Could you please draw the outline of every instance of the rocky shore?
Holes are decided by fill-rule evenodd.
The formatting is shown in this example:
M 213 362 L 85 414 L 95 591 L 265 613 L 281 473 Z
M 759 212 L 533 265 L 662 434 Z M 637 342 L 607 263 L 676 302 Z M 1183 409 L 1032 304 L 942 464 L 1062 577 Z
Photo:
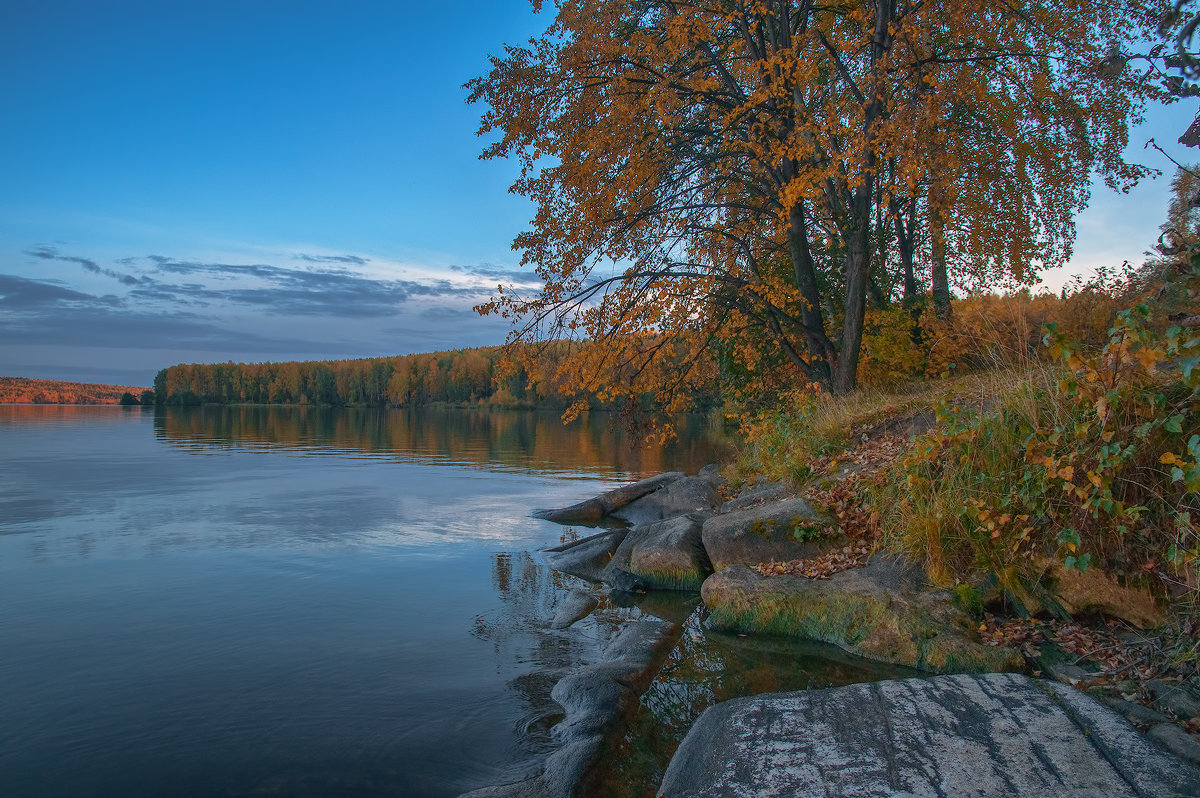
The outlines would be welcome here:
M 792 795 L 797 794 L 904 795 L 1200 795 L 1200 744 L 1181 722 L 1200 715 L 1200 694 L 1192 684 L 1163 682 L 1149 705 L 1132 700 L 1120 684 L 1090 684 L 1080 663 L 1031 659 L 1029 651 L 982 632 L 977 594 L 933 588 L 918 563 L 886 551 L 874 551 L 781 483 L 758 484 L 729 498 L 718 468 L 710 465 L 692 477 L 675 471 L 624 486 L 570 507 L 536 511 L 535 515 L 565 525 L 610 527 L 545 551 L 551 567 L 596 584 L 595 590 L 575 589 L 559 607 L 550 628 L 566 628 L 596 607 L 597 592 L 699 591 L 710 629 L 828 642 L 860 657 L 935 674 L 986 674 L 879 683 L 729 702 L 709 709 L 683 743 L 670 768 L 660 794 L 674 796 Z M 551 695 L 566 711 L 553 734 L 560 747 L 536 774 L 518 783 L 475 791 L 470 797 L 587 795 L 589 771 L 679 638 L 679 624 L 643 619 L 620 631 L 600 661 L 580 668 L 561 679 Z M 1131 606 L 1136 625 L 1153 624 L 1156 608 L 1141 597 L 1114 596 L 1115 585 L 1066 579 L 1044 601 L 1099 612 Z M 814 745 L 811 729 L 822 723 L 834 725 L 826 742 Z M 1047 676 L 1058 681 L 1031 680 L 1019 671 Z

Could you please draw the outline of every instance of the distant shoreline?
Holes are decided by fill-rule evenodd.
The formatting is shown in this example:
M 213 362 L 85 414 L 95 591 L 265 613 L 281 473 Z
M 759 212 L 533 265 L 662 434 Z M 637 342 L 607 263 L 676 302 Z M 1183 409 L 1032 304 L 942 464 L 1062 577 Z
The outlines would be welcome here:
M 152 389 L 148 387 L 76 382 L 0 376 L 0 404 L 13 405 L 118 405 L 126 393 L 138 397 Z

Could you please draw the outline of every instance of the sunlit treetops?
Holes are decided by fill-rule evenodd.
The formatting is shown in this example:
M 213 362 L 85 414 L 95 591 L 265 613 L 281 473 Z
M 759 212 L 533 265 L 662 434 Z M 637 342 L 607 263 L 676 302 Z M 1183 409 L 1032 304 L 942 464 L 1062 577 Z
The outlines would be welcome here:
M 517 158 L 522 170 L 513 190 L 532 199 L 537 209 L 530 228 L 514 241 L 546 286 L 531 296 L 504 291 L 478 309 L 514 319 L 513 341 L 568 337 L 596 342 L 561 362 L 562 373 L 598 395 L 653 394 L 666 406 L 682 406 L 689 386 L 712 378 L 704 352 L 716 347 L 732 359 L 777 361 L 799 380 L 814 380 L 842 392 L 855 386 L 866 308 L 902 301 L 913 307 L 927 290 L 945 316 L 952 285 L 979 287 L 1033 282 L 1040 268 L 1062 264 L 1072 251 L 1075 215 L 1086 203 L 1094 173 L 1121 187 L 1146 173 L 1122 158 L 1128 127 L 1149 100 L 1165 97 L 1148 64 L 1112 57 L 1114 43 L 1146 40 L 1156 29 L 1162 9 L 1152 3 L 1078 0 L 1000 4 L 961 0 L 935 3 L 857 0 L 831 5 L 802 2 L 633 2 L 562 0 L 546 34 L 493 60 L 489 73 L 469 83 L 470 99 L 485 106 L 480 133 L 494 138 L 483 156 Z M 692 372 L 652 367 L 659 352 Z M 630 342 L 656 336 L 656 348 Z

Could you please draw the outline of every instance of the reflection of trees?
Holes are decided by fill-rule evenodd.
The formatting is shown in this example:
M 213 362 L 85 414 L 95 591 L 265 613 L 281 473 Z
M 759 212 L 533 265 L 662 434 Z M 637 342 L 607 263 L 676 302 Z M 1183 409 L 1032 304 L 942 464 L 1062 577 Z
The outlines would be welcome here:
M 679 438 L 666 446 L 648 446 L 612 427 L 610 414 L 592 413 L 564 426 L 556 413 L 535 411 L 494 411 L 446 408 L 398 409 L 250 406 L 159 407 L 154 418 L 157 436 L 175 445 L 204 448 L 288 447 L 311 451 L 360 452 L 403 460 L 476 464 L 488 467 L 591 472 L 615 476 L 638 476 L 666 470 L 693 470 L 723 457 L 728 443 L 722 430 L 698 415 L 678 419 Z
M 740 697 L 770 692 L 820 688 L 913 675 L 917 673 L 852 657 L 830 645 L 719 634 L 702 630 L 699 611 L 690 618 L 676 648 L 671 652 L 651 687 L 642 696 L 640 708 L 623 737 L 614 742 L 603 758 L 606 768 L 597 774 L 588 794 L 618 798 L 652 796 L 677 746 L 700 714 L 712 704 Z

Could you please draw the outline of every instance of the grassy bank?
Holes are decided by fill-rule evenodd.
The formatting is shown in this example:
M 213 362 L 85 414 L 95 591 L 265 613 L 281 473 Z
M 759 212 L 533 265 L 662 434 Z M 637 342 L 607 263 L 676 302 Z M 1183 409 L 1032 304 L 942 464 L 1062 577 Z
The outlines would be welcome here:
M 736 468 L 738 478 L 787 479 L 836 516 L 849 533 L 868 536 L 877 546 L 919 558 L 934 584 L 954 588 L 968 605 L 1012 617 L 1116 616 L 1159 628 L 1163 666 L 1196 674 L 1200 666 L 1196 637 L 1200 603 L 1200 501 L 1200 421 L 1197 417 L 1200 341 L 1190 325 L 1174 323 L 1194 299 L 1183 287 L 1161 289 L 1152 302 L 1125 292 L 1093 289 L 1065 297 L 990 297 L 957 303 L 954 319 L 906 340 L 879 342 L 866 364 L 865 389 L 837 398 L 811 387 L 788 394 L 744 423 L 747 441 Z M 1077 587 L 1085 583 L 1107 594 L 1103 601 L 1081 601 Z

